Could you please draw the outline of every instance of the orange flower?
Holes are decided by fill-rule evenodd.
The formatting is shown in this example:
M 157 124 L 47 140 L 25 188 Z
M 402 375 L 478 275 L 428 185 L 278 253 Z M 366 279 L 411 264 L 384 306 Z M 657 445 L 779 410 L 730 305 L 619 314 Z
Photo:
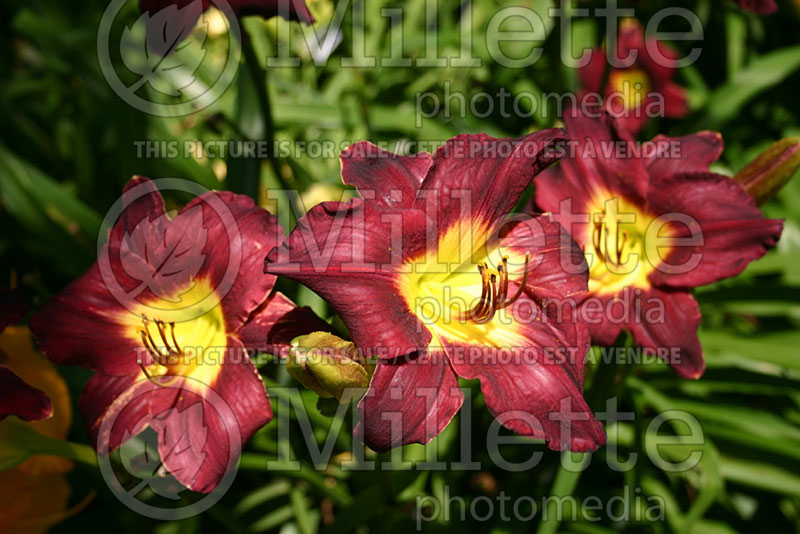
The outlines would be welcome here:
M 43 532 L 68 515 L 67 506 L 70 489 L 64 474 L 72 469 L 72 462 L 66 459 L 52 456 L 34 456 L 13 468 L 0 473 L 0 531 L 22 533 Z M 0 333 L 0 352 L 4 364 L 26 383 L 45 393 L 52 401 L 52 416 L 42 420 L 24 423 L 43 435 L 51 438 L 64 439 L 67 435 L 72 422 L 72 409 L 66 384 L 57 371 L 54 365 L 34 350 L 31 334 L 27 327 L 11 326 Z M 0 433 L 5 426 L 21 423 L 11 420 L 5 420 L 0 423 Z

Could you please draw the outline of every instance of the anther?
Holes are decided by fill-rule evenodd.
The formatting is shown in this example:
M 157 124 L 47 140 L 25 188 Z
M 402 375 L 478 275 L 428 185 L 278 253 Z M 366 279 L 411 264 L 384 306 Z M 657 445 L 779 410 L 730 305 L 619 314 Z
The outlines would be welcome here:
M 517 290 L 513 296 L 505 302 L 501 308 L 503 308 L 511 304 L 518 299 L 521 295 L 526 285 L 528 274 L 529 261 L 529 257 L 526 253 L 523 273 L 523 277 L 521 281 L 518 286 Z
M 144 345 L 148 352 L 157 363 L 162 366 L 167 366 L 175 363 L 170 361 L 176 357 L 184 354 L 175 336 L 175 326 L 174 322 L 168 323 L 171 341 L 168 340 L 166 330 L 168 325 L 164 321 L 157 319 L 153 321 L 157 329 L 163 345 L 163 350 L 155 342 L 149 327 L 150 323 L 149 319 L 144 315 L 142 315 L 143 326 L 137 330 Z
M 485 263 L 479 264 L 478 269 L 481 275 L 482 291 L 478 304 L 466 313 L 459 314 L 460 321 L 468 319 L 480 324 L 491 321 L 498 310 L 502 309 L 510 305 L 520 297 L 524 289 L 528 275 L 529 258 L 526 253 L 524 269 L 521 282 L 515 294 L 509 299 L 507 295 L 509 283 L 508 256 L 503 256 L 502 265 L 498 266 L 496 273 L 490 273 Z
M 169 386 L 181 378 L 179 375 L 172 375 L 169 380 L 160 380 L 149 373 L 146 368 L 142 362 L 140 362 L 139 365 L 141 369 L 147 380 L 157 386 L 161 387 L 165 387 Z
M 592 232 L 592 242 L 595 252 L 600 260 L 605 263 L 610 261 L 618 264 L 622 264 L 622 258 L 625 247 L 628 243 L 629 236 L 627 231 L 621 228 L 620 220 L 616 220 L 609 222 L 606 221 L 606 215 L 604 211 L 602 215 L 602 220 L 594 222 L 594 226 Z M 611 231 L 615 232 L 613 246 L 610 242 L 611 238 Z M 610 228 L 611 223 L 614 227 Z

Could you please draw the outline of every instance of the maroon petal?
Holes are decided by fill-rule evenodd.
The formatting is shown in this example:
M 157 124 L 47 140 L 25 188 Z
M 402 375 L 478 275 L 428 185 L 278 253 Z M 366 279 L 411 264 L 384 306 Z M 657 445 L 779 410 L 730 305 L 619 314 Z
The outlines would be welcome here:
M 269 18 L 279 15 L 288 20 L 297 20 L 308 24 L 313 23 L 314 19 L 303 0 L 229 0 L 228 4 L 236 16 L 256 15 Z M 198 0 L 139 0 L 139 7 L 141 12 L 148 12 L 153 15 L 174 5 L 173 9 L 183 10 Z M 216 4 L 209 0 L 203 0 L 201 6 L 203 10 L 207 9 L 212 6 L 222 9 L 224 4 Z M 183 24 L 189 28 L 193 28 L 187 22 Z M 181 19 L 176 19 L 172 24 L 177 24 Z
M 649 279 L 655 285 L 666 284 L 675 287 L 692 287 L 706 284 L 738 274 L 752 261 L 763 256 L 777 241 L 782 231 L 782 221 L 765 219 L 752 198 L 734 181 L 727 177 L 710 173 L 682 173 L 669 178 L 654 181 L 649 201 L 651 209 L 660 214 L 677 214 L 688 217 L 687 223 L 675 223 L 673 233 L 680 238 L 692 238 L 692 230 L 699 233 L 695 245 L 688 244 L 671 248 L 662 264 L 650 274 Z
M 637 135 L 646 125 L 650 119 L 646 112 L 648 104 L 653 101 L 654 97 L 650 95 L 646 96 L 642 105 L 637 108 L 618 110 L 612 106 L 615 101 L 608 101 L 607 108 L 615 118 L 618 128 L 627 132 L 631 135 Z
M 558 142 L 564 140 L 563 131 L 556 129 L 547 129 L 515 139 L 497 139 L 484 134 L 474 135 L 460 135 L 449 140 L 433 154 L 433 164 L 420 188 L 415 206 L 437 222 L 437 232 L 442 234 L 463 218 L 467 224 L 492 225 L 511 211 L 534 176 L 561 156 L 554 146 Z
M 625 318 L 625 310 L 631 308 L 632 290 L 624 290 L 620 293 L 594 293 L 582 303 L 579 312 L 580 317 L 588 329 L 592 342 L 599 345 L 609 346 L 613 344 L 621 332 L 626 323 Z
M 163 56 L 167 55 L 177 50 L 181 42 L 190 36 L 197 24 L 202 13 L 210 4 L 209 0 L 201 2 L 194 0 L 139 0 L 139 7 L 145 18 L 147 52 Z
M 141 345 L 125 332 L 128 327 L 122 323 L 122 319 L 130 316 L 130 312 L 121 305 L 108 290 L 96 263 L 87 272 L 49 300 L 30 320 L 30 327 L 38 342 L 39 350 L 56 363 L 83 366 L 110 375 L 122 375 L 139 372 L 137 358 Z
M 444 429 L 462 405 L 463 395 L 459 387 L 457 378 L 443 353 L 438 352 L 431 354 L 423 354 L 416 358 L 402 358 L 397 362 L 382 360 L 378 362 L 368 391 L 359 403 L 359 414 L 361 419 L 354 430 L 354 434 L 362 439 L 371 448 L 380 452 L 394 447 L 411 443 L 427 443 Z
M 154 391 L 150 405 L 151 427 L 159 433 L 159 455 L 165 467 L 179 482 L 192 490 L 207 493 L 215 488 L 227 472 L 234 467 L 242 446 L 256 431 L 272 419 L 272 413 L 265 387 L 259 374 L 240 343 L 230 336 L 220 371 L 212 385 L 200 384 L 195 380 L 178 378 L 179 388 L 160 388 Z
M 187 242 L 186 253 L 176 259 L 174 269 L 189 275 L 187 287 L 194 281 L 205 280 L 222 299 L 221 303 L 228 332 L 236 331 L 247 319 L 252 311 L 264 301 L 274 285 L 275 277 L 263 274 L 263 256 L 283 239 L 283 232 L 275 216 L 260 208 L 248 197 L 227 192 L 211 192 L 198 197 L 186 205 L 170 225 L 165 238 L 167 242 Z
M 167 471 L 183 485 L 195 491 L 209 494 L 220 482 L 227 471 L 235 466 L 236 458 L 231 458 L 232 453 L 238 455 L 241 444 L 238 435 L 231 436 L 229 429 L 238 434 L 236 424 L 228 410 L 224 415 L 210 403 L 206 402 L 200 394 L 191 390 L 184 390 L 177 399 L 168 391 L 154 391 L 154 412 L 149 425 L 158 433 L 158 451 L 160 459 Z
M 644 162 L 652 180 L 666 179 L 675 174 L 682 172 L 708 172 L 709 165 L 718 160 L 724 149 L 723 139 L 720 133 L 708 131 L 702 131 L 697 133 L 675 138 L 661 135 L 656 136 L 650 143 L 656 150 L 647 153 Z
M 767 15 L 775 13 L 778 9 L 777 3 L 773 0 L 738 0 L 738 5 L 743 9 L 748 10 L 760 15 Z
M 653 288 L 641 295 L 642 315 L 628 324 L 637 345 L 645 349 L 651 349 L 660 357 L 666 360 L 677 374 L 683 378 L 695 379 L 701 376 L 705 368 L 702 351 L 696 332 L 701 320 L 701 314 L 698 304 L 689 292 L 669 289 L 663 290 Z
M 259 15 L 266 19 L 279 15 L 287 20 L 296 20 L 310 25 L 315 20 L 306 5 L 304 0 L 230 0 L 230 5 L 238 16 Z
M 574 162 L 565 158 L 554 166 L 544 170 L 535 180 L 535 188 L 534 205 L 530 206 L 527 211 L 541 211 L 550 213 L 574 238 L 580 240 L 582 236 L 587 235 L 587 228 L 590 221 L 589 211 L 593 209 L 595 194 L 592 189 L 592 184 L 583 178 Z
M 161 251 L 168 251 L 176 245 L 165 242 L 165 236 L 170 223 L 170 216 L 165 212 L 163 199 L 153 183 L 148 178 L 136 176 L 125 185 L 121 199 L 120 212 L 110 231 L 107 246 L 100 251 L 99 260 L 103 273 L 110 283 L 114 284 L 113 290 L 119 288 L 119 292 L 125 295 L 131 295 L 131 299 L 137 299 L 143 292 L 149 293 L 148 289 L 163 285 L 162 278 L 155 275 L 158 266 L 152 266 L 153 261 L 160 266 L 167 258 Z M 168 265 L 167 272 L 172 270 Z
M 291 342 L 295 337 L 317 331 L 331 331 L 330 325 L 321 319 L 308 307 L 298 307 L 289 299 L 281 293 L 277 292 L 272 295 L 258 308 L 254 311 L 250 319 L 236 334 L 239 339 L 248 350 L 269 353 L 282 357 L 286 356 Z
M 111 231 L 109 242 L 118 245 L 123 239 L 124 234 L 130 233 L 145 220 L 153 224 L 142 227 L 142 232 L 131 235 L 127 238 L 134 240 L 133 248 L 144 250 L 147 241 L 162 238 L 167 220 L 163 218 L 165 211 L 163 198 L 151 180 L 142 176 L 135 176 L 123 187 L 122 202 L 122 209 Z
M 224 400 L 231 409 L 236 417 L 239 426 L 242 442 L 246 442 L 256 431 L 272 420 L 272 413 L 266 389 L 261 376 L 242 345 L 239 341 L 229 336 L 228 341 L 228 350 L 219 375 L 211 386 L 214 391 Z
M 654 87 L 660 87 L 667 82 L 672 79 L 676 71 L 678 55 L 676 51 L 663 42 L 652 39 L 648 39 L 649 48 L 654 51 L 652 53 L 645 47 L 640 48 L 639 58 L 638 62 L 651 78 L 651 82 Z
M 383 150 L 369 142 L 363 141 L 352 145 L 340 154 L 343 182 L 356 188 L 363 199 L 373 200 L 378 206 L 393 207 L 410 207 L 414 202 L 417 191 L 432 163 L 432 156 L 426 152 L 405 156 L 399 156 Z
M 604 50 L 598 48 L 591 50 L 589 60 L 587 64 L 578 70 L 578 75 L 582 86 L 585 90 L 600 94 L 602 93 L 604 77 L 607 64 L 606 58 Z
M 674 82 L 667 82 L 658 87 L 664 99 L 664 115 L 668 118 L 681 118 L 688 114 L 689 111 L 686 90 Z
M 617 54 L 618 58 L 627 58 L 632 51 L 636 54 L 636 61 L 642 62 L 642 52 L 645 47 L 644 30 L 637 20 L 629 17 L 621 22 L 617 37 Z
M 16 416 L 27 421 L 33 421 L 48 418 L 52 413 L 52 405 L 50 400 L 44 392 L 30 386 L 26 383 L 10 369 L 4 365 L 0 365 L 0 421 L 9 416 Z
M 526 282 L 526 288 L 539 303 L 551 299 L 572 299 L 576 305 L 585 297 L 588 281 L 588 268 L 584 254 L 577 244 L 551 214 L 544 214 L 516 223 L 510 232 L 503 237 L 500 246 L 504 254 L 508 251 L 518 257 L 528 255 L 530 260 Z
M 622 21 L 619 32 L 617 45 L 618 57 L 623 59 L 627 58 L 630 54 L 634 54 L 636 58 L 632 65 L 626 65 L 621 68 L 641 68 L 647 73 L 652 86 L 659 86 L 673 77 L 677 66 L 677 53 L 663 42 L 655 39 L 645 39 L 644 29 L 636 19 L 629 18 Z
M 567 114 L 564 118 L 568 135 L 574 144 L 570 148 L 569 156 L 561 160 L 556 168 L 546 170 L 536 181 L 537 189 L 542 187 L 542 179 L 546 177 L 550 191 L 543 192 L 544 210 L 556 211 L 559 200 L 572 197 L 575 208 L 586 207 L 585 199 L 595 196 L 601 199 L 607 198 L 610 191 L 627 198 L 632 202 L 644 202 L 648 188 L 649 178 L 642 161 L 637 154 L 631 152 L 636 143 L 627 131 L 612 118 L 605 113 L 595 120 L 579 114 Z M 551 189 L 562 187 L 569 193 L 558 193 Z M 537 190 L 537 203 L 540 195 Z M 555 207 L 549 207 L 555 202 Z
M 329 303 L 348 327 L 353 341 L 366 357 L 379 356 L 389 358 L 416 351 L 428 346 L 432 335 L 411 312 L 396 286 L 397 269 L 403 260 L 414 256 L 425 244 L 427 221 L 423 212 L 411 209 L 378 209 L 358 198 L 347 203 L 325 202 L 314 207 L 304 216 L 281 246 L 272 250 L 265 263 L 266 270 L 298 281 L 312 289 Z
M 115 297 L 131 310 L 141 304 L 154 308 L 169 309 L 176 299 L 203 280 L 222 300 L 227 328 L 233 332 L 244 323 L 251 311 L 263 302 L 274 284 L 275 277 L 263 275 L 261 264 L 264 254 L 282 240 L 283 232 L 276 218 L 257 206 L 248 197 L 227 192 L 208 192 L 188 203 L 172 221 L 164 211 L 162 198 L 149 180 L 137 177 L 129 182 L 123 194 L 123 210 L 110 235 L 108 247 L 101 251 L 99 261 L 101 272 Z M 192 295 L 199 301 L 205 296 Z
M 502 425 L 522 435 L 545 440 L 551 449 L 584 452 L 594 450 L 606 442 L 602 424 L 595 420 L 582 396 L 583 374 L 586 353 L 589 348 L 588 332 L 569 315 L 559 318 L 555 315 L 539 314 L 522 316 L 517 312 L 525 303 L 527 310 L 537 310 L 536 305 L 523 298 L 514 303 L 514 315 L 517 321 L 509 328 L 526 341 L 520 346 L 488 347 L 470 346 L 445 340 L 447 353 L 457 374 L 468 379 L 478 378 L 489 410 Z
M 131 374 L 120 376 L 111 376 L 98 372 L 88 379 L 79 399 L 79 408 L 83 416 L 90 439 L 100 453 L 113 451 L 146 428 L 150 419 L 149 405 L 152 397 L 151 393 L 157 386 L 145 380 L 141 374 Z M 104 418 L 113 418 L 108 420 L 104 425 Z
M 30 307 L 30 305 L 24 294 L 16 290 L 5 288 L 0 288 L 0 333 L 7 327 L 11 325 L 20 323 L 27 313 Z

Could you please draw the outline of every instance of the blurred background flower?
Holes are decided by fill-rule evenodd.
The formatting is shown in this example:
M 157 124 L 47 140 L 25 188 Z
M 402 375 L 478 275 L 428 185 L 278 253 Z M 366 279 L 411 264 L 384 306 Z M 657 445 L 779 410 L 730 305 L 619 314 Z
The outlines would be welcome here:
M 73 463 L 69 460 L 56 456 L 38 455 L 30 458 L 10 469 L 0 472 L 0 531 L 25 533 L 42 532 L 70 515 L 66 512 L 70 495 L 70 485 L 63 475 L 72 469 Z M 22 380 L 45 393 L 52 402 L 52 415 L 46 419 L 24 423 L 8 420 L 0 422 L 0 449 L 4 440 L 13 438 L 15 433 L 13 425 L 24 424 L 46 437 L 61 439 L 66 438 L 72 423 L 72 408 L 67 385 L 58 373 L 54 365 L 34 350 L 32 336 L 27 327 L 11 326 L 0 333 L 0 353 L 4 364 L 16 373 Z

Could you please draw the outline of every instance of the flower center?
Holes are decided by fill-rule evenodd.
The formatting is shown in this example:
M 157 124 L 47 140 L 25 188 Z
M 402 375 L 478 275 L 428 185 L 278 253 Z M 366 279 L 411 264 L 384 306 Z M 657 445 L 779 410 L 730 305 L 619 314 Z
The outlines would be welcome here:
M 601 215 L 601 220 L 594 222 L 592 234 L 592 242 L 595 252 L 601 262 L 617 267 L 624 265 L 623 259 L 623 255 L 630 256 L 631 250 L 635 249 L 637 245 L 636 238 L 632 238 L 629 230 L 624 227 L 619 218 L 610 219 L 604 211 Z
M 179 363 L 180 359 L 184 354 L 175 336 L 175 322 L 166 323 L 158 318 L 151 322 L 146 315 L 142 314 L 142 322 L 143 326 L 137 330 L 145 348 L 150 355 L 159 366 L 166 367 L 174 366 Z M 162 344 L 158 345 L 151 331 L 151 324 L 154 325 Z M 139 364 L 143 372 L 148 378 L 152 380 L 151 376 L 144 365 L 144 362 L 140 361 Z
M 632 204 L 615 197 L 608 199 L 594 211 L 589 229 L 586 251 L 590 270 L 589 290 L 593 292 L 615 292 L 627 286 L 644 288 L 649 287 L 648 276 L 661 261 L 656 245 L 658 241 L 657 236 L 653 232 L 657 230 L 652 224 L 656 218 L 645 213 Z
M 627 110 L 639 108 L 642 104 L 646 96 L 650 91 L 650 80 L 648 74 L 639 69 L 625 69 L 623 70 L 614 70 L 609 75 L 609 83 L 612 91 L 618 94 L 622 104 L 623 108 Z
M 513 249 L 499 248 L 490 249 L 487 245 L 490 230 L 477 226 L 463 230 L 456 226 L 439 237 L 436 249 L 406 261 L 398 273 L 397 286 L 409 309 L 432 334 L 430 348 L 443 346 L 442 339 L 474 345 L 517 346 L 523 343 L 523 338 L 517 329 L 510 305 L 522 296 L 528 276 L 529 258 L 524 254 L 516 254 Z
M 527 280 L 529 259 L 526 253 L 522 279 L 514 295 L 509 298 L 508 293 L 509 278 L 508 271 L 508 256 L 503 256 L 501 265 L 495 270 L 489 268 L 485 261 L 478 265 L 478 270 L 481 276 L 482 284 L 481 295 L 478 304 L 465 313 L 459 311 L 458 316 L 461 321 L 469 320 L 479 324 L 491 321 L 497 311 L 510 305 L 519 298 Z
M 224 319 L 220 305 L 204 312 L 197 304 L 210 290 L 205 282 L 198 282 L 187 291 L 148 303 L 141 310 L 138 317 L 127 315 L 128 334 L 144 349 L 138 362 L 145 378 L 159 385 L 169 384 L 156 379 L 162 377 L 190 377 L 208 386 L 216 379 L 227 351 L 227 336 Z

